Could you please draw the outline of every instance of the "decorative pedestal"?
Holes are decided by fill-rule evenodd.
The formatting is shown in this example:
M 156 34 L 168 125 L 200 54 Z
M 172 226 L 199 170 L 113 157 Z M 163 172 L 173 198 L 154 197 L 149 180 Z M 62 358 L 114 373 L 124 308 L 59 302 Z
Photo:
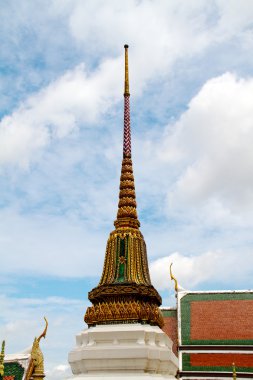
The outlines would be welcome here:
M 113 325 L 99 325 L 85 330 L 76 336 L 76 347 L 69 354 L 69 362 L 73 373 L 72 380 L 86 380 L 100 378 L 106 380 L 120 378 L 136 380 L 139 379 L 174 379 L 178 368 L 178 360 L 172 351 L 172 342 L 164 332 L 159 327 L 139 324 L 115 324 Z

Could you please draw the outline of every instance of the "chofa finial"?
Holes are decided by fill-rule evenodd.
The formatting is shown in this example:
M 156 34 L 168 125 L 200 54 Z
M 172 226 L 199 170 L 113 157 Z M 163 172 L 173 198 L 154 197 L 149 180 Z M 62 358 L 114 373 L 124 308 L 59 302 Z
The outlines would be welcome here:
M 171 280 L 174 280 L 175 284 L 174 289 L 175 287 L 175 292 L 178 292 L 178 283 L 177 279 L 173 276 L 172 272 L 172 268 L 171 270 L 173 263 L 171 263 L 170 266 L 170 276 Z
M 34 379 L 39 380 L 43 380 L 45 376 L 44 369 L 44 357 L 39 344 L 42 337 L 45 338 L 46 336 L 48 326 L 48 322 L 45 316 L 44 318 L 46 325 L 43 332 L 42 333 L 38 338 L 35 337 L 32 348 L 31 353 L 31 359 L 26 375 L 25 380 L 29 380 Z

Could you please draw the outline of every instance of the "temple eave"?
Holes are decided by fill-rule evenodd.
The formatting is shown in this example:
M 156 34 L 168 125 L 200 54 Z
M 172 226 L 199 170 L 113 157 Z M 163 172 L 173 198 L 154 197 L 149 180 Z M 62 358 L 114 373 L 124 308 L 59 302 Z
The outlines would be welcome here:
M 93 289 L 89 292 L 88 297 L 91 302 L 102 302 L 107 299 L 125 299 L 129 298 L 134 299 L 142 299 L 146 301 L 148 300 L 160 307 L 162 302 L 161 298 L 159 294 L 153 286 L 149 284 L 144 284 L 142 283 L 138 284 L 134 281 L 131 282 L 117 283 L 117 282 L 102 284 Z

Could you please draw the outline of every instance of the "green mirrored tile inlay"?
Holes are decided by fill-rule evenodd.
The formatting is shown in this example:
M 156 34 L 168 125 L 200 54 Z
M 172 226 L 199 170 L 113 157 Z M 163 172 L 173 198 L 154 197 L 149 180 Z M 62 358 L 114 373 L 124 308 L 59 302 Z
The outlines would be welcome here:
M 162 312 L 163 317 L 170 317 L 177 318 L 177 310 L 175 309 L 165 310 L 161 309 L 161 314 Z
M 2 378 L 0 375 L 0 378 L 1 380 L 8 376 L 12 376 L 16 379 L 14 380 L 22 380 L 24 373 L 24 369 L 20 363 L 16 362 L 6 362 L 8 363 L 4 363 L 4 375 Z
M 127 268 L 128 248 L 128 243 L 129 237 L 127 234 L 122 240 L 119 236 L 117 239 L 117 259 L 116 257 L 117 263 L 117 273 L 118 273 L 116 282 L 117 282 L 121 283 L 126 281 L 127 277 Z

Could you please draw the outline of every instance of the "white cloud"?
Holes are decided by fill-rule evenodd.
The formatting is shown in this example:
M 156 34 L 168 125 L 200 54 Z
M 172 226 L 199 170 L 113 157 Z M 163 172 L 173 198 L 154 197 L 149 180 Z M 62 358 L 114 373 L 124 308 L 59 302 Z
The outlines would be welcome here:
M 76 40 L 80 42 L 92 56 L 98 52 L 102 55 L 110 53 L 114 55 L 120 53 L 124 43 L 128 43 L 130 47 L 130 60 L 131 90 L 132 94 L 140 93 L 142 89 L 150 79 L 157 80 L 167 75 L 168 71 L 178 58 L 188 58 L 209 45 L 212 34 L 209 34 L 204 13 L 207 9 L 206 5 L 199 3 L 189 6 L 181 2 L 170 2 L 162 1 L 154 3 L 149 1 L 132 1 L 123 2 L 111 1 L 109 5 L 100 1 L 86 2 L 78 1 L 73 7 L 69 22 L 70 31 Z M 91 17 L 94 13 L 97 17 Z
M 177 279 L 180 285 L 189 289 L 193 289 L 197 285 L 210 279 L 214 274 L 214 268 L 217 266 L 220 255 L 215 252 L 207 252 L 201 255 L 189 257 L 190 256 L 185 256 L 177 252 L 175 252 L 169 256 L 158 259 L 152 262 L 150 268 L 152 279 L 154 283 L 158 289 L 165 289 L 173 287 L 174 283 L 170 280 L 169 269 L 171 263 L 173 263 L 173 273 Z
M 172 64 L 180 58 L 186 59 L 195 55 L 214 45 L 218 45 L 233 38 L 242 41 L 252 26 L 253 7 L 251 0 L 244 0 L 241 7 L 236 1 L 230 1 L 228 5 L 224 0 L 205 3 L 198 1 L 187 2 L 183 1 L 139 1 L 132 0 L 120 2 L 113 0 L 102 4 L 99 0 L 85 2 L 77 0 L 70 13 L 69 24 L 71 34 L 92 54 L 99 51 L 101 55 L 109 51 L 113 54 L 118 53 L 124 43 L 129 43 L 131 47 L 131 56 L 134 63 L 133 82 L 136 89 L 148 79 L 158 77 L 164 74 L 164 70 L 170 69 Z M 96 17 L 90 16 L 96 13 Z
M 235 0 L 231 0 L 229 3 L 225 0 L 217 1 L 218 12 L 220 17 L 217 29 L 217 33 L 224 38 L 234 35 L 239 34 L 239 39 L 243 33 L 251 29 L 252 25 L 253 4 L 252 4 L 251 0 L 242 0 L 239 4 L 239 2 Z
M 252 252 L 241 252 L 216 250 L 218 251 L 207 251 L 201 254 L 189 256 L 176 252 L 173 253 L 168 256 L 153 261 L 150 266 L 151 277 L 154 285 L 160 290 L 171 289 L 174 287 L 174 282 L 171 281 L 169 272 L 170 264 L 173 263 L 172 271 L 180 286 L 188 290 L 201 289 L 206 288 L 206 284 L 211 282 L 223 288 L 234 289 L 242 284 L 249 283 L 252 275 L 251 270 L 253 262 L 252 256 Z M 238 256 L 242 257 L 245 259 L 240 261 L 240 265 L 238 265 Z M 233 284 L 231 283 L 231 279 L 233 279 Z
M 54 140 L 61 139 L 72 133 L 80 125 L 84 126 L 94 123 L 115 101 L 115 97 L 116 93 L 120 93 L 119 86 L 119 77 L 122 73 L 120 69 L 121 61 L 118 59 L 104 61 L 97 70 L 90 74 L 88 74 L 83 64 L 68 72 L 47 87 L 43 89 L 38 93 L 31 96 L 15 111 L 10 115 L 3 118 L 0 124 L 0 165 L 11 163 L 26 167 L 39 149 L 44 148 Z
M 193 209 L 197 205 L 203 208 L 206 217 L 209 209 L 216 223 L 220 218 L 221 222 L 230 218 L 232 222 L 233 214 L 245 217 L 248 213 L 252 214 L 253 206 L 253 182 L 251 173 L 253 168 L 253 156 L 251 144 L 253 137 L 253 109 L 252 104 L 253 78 L 239 78 L 229 72 L 221 76 L 208 81 L 191 101 L 187 110 L 176 124 L 168 130 L 168 135 L 159 154 L 161 159 L 181 166 L 180 173 L 173 190 L 169 192 L 169 201 L 171 206 L 180 209 L 186 206 Z

